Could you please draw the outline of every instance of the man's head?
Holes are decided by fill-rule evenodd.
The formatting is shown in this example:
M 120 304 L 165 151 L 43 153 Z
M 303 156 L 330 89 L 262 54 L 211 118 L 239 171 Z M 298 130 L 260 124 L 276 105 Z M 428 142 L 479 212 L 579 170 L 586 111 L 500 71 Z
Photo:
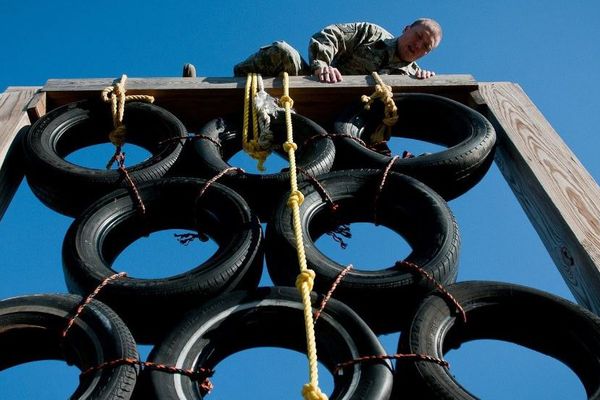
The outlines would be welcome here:
M 434 20 L 426 18 L 422 18 L 405 27 L 402 33 L 397 40 L 397 50 L 400 58 L 404 61 L 410 62 L 415 61 L 424 56 L 440 44 L 442 37 L 442 30 L 440 25 Z

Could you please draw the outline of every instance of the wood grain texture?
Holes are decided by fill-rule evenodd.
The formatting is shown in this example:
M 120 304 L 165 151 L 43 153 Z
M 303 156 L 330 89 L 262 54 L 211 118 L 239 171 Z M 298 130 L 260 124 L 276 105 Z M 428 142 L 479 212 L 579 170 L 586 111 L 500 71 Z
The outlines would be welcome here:
M 177 115 L 191 132 L 196 132 L 207 122 L 214 118 L 233 115 L 242 115 L 244 90 L 246 78 L 220 78 L 198 77 L 196 78 L 128 78 L 126 84 L 127 94 L 148 94 L 156 97 L 156 103 Z M 302 76 L 290 78 L 290 94 L 294 101 L 294 107 L 296 111 L 329 129 L 332 120 L 353 103 L 359 101 L 361 95 L 365 94 L 370 95 L 374 90 L 375 82 L 371 76 L 345 76 L 343 83 L 331 84 L 320 83 L 311 77 Z M 398 75 L 386 75 L 381 78 L 392 87 L 394 92 L 423 92 L 444 95 L 458 100 L 467 98 L 470 91 L 478 89 L 472 75 L 438 75 L 428 80 L 420 80 Z M 100 91 L 114 82 L 113 78 L 100 78 L 98 79 L 72 79 L 48 80 L 43 89 L 46 96 L 48 110 L 69 103 L 85 99 L 99 99 Z M 282 96 L 282 78 L 264 78 L 265 90 L 274 97 Z
M 480 83 L 480 93 L 486 103 L 490 113 L 489 117 L 497 130 L 498 142 L 496 161 L 505 178 L 540 236 L 557 267 L 578 302 L 600 315 L 600 189 L 595 181 L 519 86 L 511 83 Z
M 18 145 L 14 142 L 18 134 L 24 130 L 29 123 L 29 119 L 27 115 L 26 108 L 29 101 L 39 88 L 37 87 L 18 87 L 20 88 L 9 87 L 4 93 L 0 94 L 0 219 L 4 213 L 23 177 L 23 172 L 20 161 Z
M 29 117 L 31 125 L 36 121 L 42 116 L 46 113 L 46 93 L 42 91 L 38 91 L 33 95 L 28 104 L 26 108 Z

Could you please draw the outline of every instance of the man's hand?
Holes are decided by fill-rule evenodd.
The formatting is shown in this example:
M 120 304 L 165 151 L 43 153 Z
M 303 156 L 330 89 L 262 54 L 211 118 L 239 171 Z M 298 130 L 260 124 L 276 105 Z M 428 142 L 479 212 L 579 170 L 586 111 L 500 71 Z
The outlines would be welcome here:
M 320 82 L 333 83 L 340 82 L 343 80 L 341 74 L 337 68 L 328 66 L 321 68 L 317 68 L 314 73 L 314 75 Z
M 415 77 L 418 79 L 425 79 L 435 76 L 435 72 L 421 69 L 418 69 L 416 72 Z

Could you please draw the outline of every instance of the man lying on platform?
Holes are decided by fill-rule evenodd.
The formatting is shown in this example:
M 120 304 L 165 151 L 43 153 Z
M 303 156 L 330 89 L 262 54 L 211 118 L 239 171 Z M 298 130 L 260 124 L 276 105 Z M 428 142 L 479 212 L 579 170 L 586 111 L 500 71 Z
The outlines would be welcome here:
M 440 44 L 442 37 L 442 29 L 438 22 L 428 18 L 422 18 L 405 27 L 401 35 L 396 37 L 378 25 L 362 22 L 330 25 L 312 36 L 309 45 L 310 63 L 306 63 L 297 50 L 283 41 L 277 41 L 261 48 L 245 60 L 234 66 L 234 76 L 245 76 L 249 73 L 259 73 L 265 76 L 276 76 L 285 71 L 291 75 L 313 75 L 322 82 L 332 83 L 341 82 L 344 75 L 366 75 L 375 71 L 382 74 L 401 74 L 424 80 L 436 74 L 432 71 L 422 69 L 414 62 L 426 55 Z

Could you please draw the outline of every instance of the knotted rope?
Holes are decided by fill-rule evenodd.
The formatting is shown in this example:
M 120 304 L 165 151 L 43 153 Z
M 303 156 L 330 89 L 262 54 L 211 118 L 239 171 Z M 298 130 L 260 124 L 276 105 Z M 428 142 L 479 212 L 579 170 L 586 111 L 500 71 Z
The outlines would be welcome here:
M 101 92 L 101 96 L 104 102 L 110 102 L 113 121 L 113 129 L 109 134 L 109 139 L 115 147 L 115 151 L 106 166 L 106 169 L 110 169 L 116 161 L 119 170 L 123 175 L 127 183 L 130 187 L 138 206 L 138 208 L 143 215 L 145 212 L 145 207 L 133 180 L 125 167 L 125 154 L 122 150 L 127 132 L 126 127 L 123 123 L 125 107 L 126 101 L 141 101 L 153 103 L 155 97 L 147 95 L 126 95 L 125 84 L 127 77 L 124 73 L 119 80 L 115 80 L 112 86 L 107 87 Z
M 123 146 L 125 143 L 126 129 L 123 123 L 125 103 L 129 101 L 141 101 L 150 103 L 154 103 L 154 97 L 147 95 L 126 95 L 125 85 L 127 77 L 124 73 L 120 79 L 115 81 L 112 86 L 107 87 L 100 93 L 104 102 L 111 103 L 111 108 L 112 112 L 114 129 L 109 134 L 109 140 L 116 146 Z
M 378 73 L 374 71 L 372 75 L 376 82 L 375 91 L 371 96 L 361 95 L 361 101 L 365 104 L 364 108 L 368 111 L 374 101 L 379 98 L 385 104 L 384 117 L 382 123 L 371 136 L 370 141 L 373 143 L 377 143 L 385 141 L 391 136 L 391 128 L 398 120 L 396 104 L 393 99 L 393 93 L 390 85 L 385 85 Z
M 293 129 L 291 115 L 291 109 L 293 105 L 293 101 L 289 95 L 289 75 L 284 71 L 283 78 L 283 96 L 279 99 L 285 110 L 285 116 L 287 132 L 287 140 L 282 146 L 288 155 L 291 193 L 287 205 L 291 208 L 293 217 L 293 225 L 300 272 L 296 281 L 296 286 L 301 294 L 303 304 L 307 345 L 307 353 L 309 365 L 310 382 L 304 385 L 302 389 L 302 394 L 305 400 L 327 400 L 327 396 L 320 390 L 318 383 L 318 363 L 312 309 L 310 294 L 313 287 L 315 272 L 308 268 L 304 248 L 299 206 L 303 203 L 304 197 L 298 189 L 297 180 L 295 154 L 297 146 L 293 141 Z
M 271 152 L 269 144 L 265 148 L 265 143 L 259 143 L 259 126 L 257 114 L 257 110 L 255 105 L 257 94 L 257 87 L 260 75 L 253 73 L 248 74 L 245 88 L 243 126 L 242 129 L 242 146 L 245 152 L 253 158 L 258 161 L 257 168 L 261 172 L 265 171 L 264 163 Z M 248 131 L 251 107 L 252 107 L 253 138 L 249 139 Z

